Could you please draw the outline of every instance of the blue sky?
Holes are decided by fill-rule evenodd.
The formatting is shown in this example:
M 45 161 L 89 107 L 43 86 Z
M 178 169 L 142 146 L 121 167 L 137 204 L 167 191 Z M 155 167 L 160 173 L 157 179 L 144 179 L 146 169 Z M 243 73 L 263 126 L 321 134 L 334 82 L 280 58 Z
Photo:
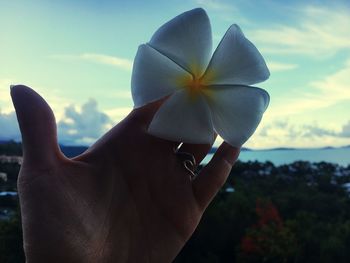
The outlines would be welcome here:
M 133 105 L 130 93 L 130 83 L 132 63 L 139 45 L 148 41 L 156 29 L 166 21 L 183 12 L 196 7 L 203 7 L 210 16 L 215 47 L 229 26 L 234 23 L 238 24 L 246 35 L 258 48 L 264 56 L 271 71 L 271 79 L 258 85 L 271 93 L 271 103 L 256 133 L 245 145 L 252 148 L 287 147 L 305 147 L 338 146 L 350 144 L 350 5 L 348 1 L 237 1 L 211 0 L 169 1 L 101 1 L 85 0 L 67 1 L 24 0 L 12 1 L 0 0 L 0 139 L 19 139 L 19 133 L 9 95 L 9 85 L 21 83 L 30 86 L 39 92 L 51 105 L 58 121 L 60 141 L 67 144 L 90 144 L 110 127 L 118 122 L 131 110 Z

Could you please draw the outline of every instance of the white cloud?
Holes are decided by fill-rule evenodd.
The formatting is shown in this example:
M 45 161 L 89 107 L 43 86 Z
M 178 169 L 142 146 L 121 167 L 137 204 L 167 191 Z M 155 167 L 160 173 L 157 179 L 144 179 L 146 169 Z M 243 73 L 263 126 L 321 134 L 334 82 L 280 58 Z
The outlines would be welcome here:
M 265 123 L 247 143 L 247 147 L 258 148 L 285 147 L 293 147 L 300 148 L 311 147 L 340 146 L 349 145 L 350 131 L 350 120 L 344 125 L 337 129 L 333 129 L 326 127 L 324 127 L 316 123 L 308 124 L 298 123 L 291 119 L 288 120 L 284 119 L 283 120 L 279 119 L 269 123 Z
M 6 141 L 7 140 L 14 140 L 18 141 L 21 137 L 18 124 L 17 119 L 15 112 L 5 113 L 1 113 L 1 110 L 0 113 L 0 140 Z
M 114 122 L 118 122 L 125 118 L 132 110 L 132 107 L 119 107 L 114 109 L 106 110 L 105 112 L 113 121 Z
M 193 0 L 195 5 L 203 8 L 210 12 L 211 21 L 213 22 L 218 19 L 219 19 L 225 22 L 225 24 L 229 23 L 232 24 L 233 22 L 242 25 L 242 24 L 247 25 L 251 25 L 251 20 L 247 19 L 247 17 L 236 7 L 237 3 L 233 3 L 233 1 L 217 0 Z M 222 35 L 217 35 L 216 36 L 214 32 L 213 39 L 218 42 L 222 39 Z
M 43 95 L 53 109 L 58 120 L 58 128 L 60 143 L 69 144 L 82 144 L 87 145 L 92 143 L 98 138 L 114 124 L 122 120 L 132 109 L 132 107 L 123 107 L 106 110 L 105 113 L 98 110 L 96 101 L 91 100 L 79 107 L 72 105 L 66 106 L 69 99 L 61 97 L 57 90 L 43 88 L 36 84 L 32 84 L 36 91 Z M 2 78 L 0 81 L 0 140 L 20 140 L 21 138 L 16 116 L 11 100 L 10 91 L 10 85 L 18 83 L 10 78 Z M 130 91 L 122 90 L 112 92 L 111 96 L 116 98 L 131 99 L 131 95 Z M 46 93 L 48 89 L 51 93 Z
M 346 100 L 350 99 L 350 59 L 345 65 L 345 67 L 337 72 L 328 76 L 321 80 L 311 82 L 311 86 L 319 90 L 323 95 L 327 95 L 327 100 L 334 103 L 339 101 Z
M 111 97 L 117 98 L 120 99 L 126 99 L 131 100 L 132 98 L 131 91 L 129 90 L 117 90 L 112 93 L 111 92 Z
M 333 106 L 341 102 L 348 101 L 350 100 L 350 60 L 348 60 L 343 68 L 332 74 L 321 79 L 306 84 L 302 92 L 289 93 L 288 97 L 281 99 L 282 103 L 274 105 L 267 111 L 266 115 L 272 118 L 308 112 L 328 107 Z
M 200 5 L 205 8 L 208 9 L 218 11 L 231 11 L 236 8 L 232 7 L 234 6 L 221 2 L 223 1 L 213 0 L 195 0 L 196 4 Z
M 304 7 L 297 9 L 288 11 L 296 15 L 293 19 L 297 22 L 296 26 L 278 24 L 268 29 L 262 29 L 254 30 L 249 34 L 254 41 L 258 43 L 264 53 L 287 54 L 301 54 L 308 55 L 320 58 L 332 56 L 341 50 L 350 50 L 350 23 L 349 8 L 345 7 L 320 7 L 314 6 Z
M 268 68 L 273 72 L 280 71 L 287 71 L 292 70 L 297 68 L 298 66 L 297 64 L 293 64 L 283 63 L 272 61 L 267 61 Z
M 103 112 L 98 109 L 96 100 L 91 99 L 80 107 L 72 105 L 65 107 L 64 113 L 57 123 L 59 142 L 66 145 L 89 145 L 96 141 L 101 136 L 116 123 L 122 120 L 129 114 L 132 109 L 131 107 L 122 107 L 109 110 Z M 21 137 L 15 112 L 13 111 L 9 113 L 4 113 L 0 111 L 0 141 L 13 140 L 20 141 Z
M 61 90 L 52 88 L 51 86 L 46 87 L 36 82 L 35 83 L 31 81 L 25 80 L 19 80 L 15 78 L 0 78 L 0 108 L 2 113 L 9 113 L 13 112 L 14 108 L 12 102 L 10 94 L 10 85 L 23 84 L 29 87 L 31 87 L 45 99 L 53 110 L 54 110 L 56 118 L 59 119 L 63 116 L 63 107 L 67 105 L 73 99 L 61 96 Z
M 288 96 L 281 98 L 275 102 L 272 100 L 271 106 L 265 115 L 263 123 L 251 140 L 248 142 L 247 147 L 258 148 L 262 148 L 279 147 L 283 146 L 288 147 L 310 147 L 337 146 L 348 145 L 350 136 L 350 123 L 346 112 L 350 112 L 345 108 L 342 112 L 337 112 L 339 105 L 350 102 L 350 59 L 344 63 L 344 67 L 332 74 L 306 84 L 299 92 L 288 92 Z M 316 122 L 323 123 L 321 125 Z
M 12 111 L 13 109 L 12 102 L 11 104 L 10 89 L 10 85 L 14 84 L 13 80 L 9 78 L 2 78 L 4 79 L 0 79 L 0 107 L 3 113 L 8 113 Z
M 95 141 L 105 132 L 112 126 L 111 120 L 108 115 L 98 110 L 96 100 L 91 99 L 83 105 L 78 111 L 74 105 L 67 107 L 66 106 L 64 118 L 58 122 L 58 129 L 59 139 L 61 143 L 70 145 L 73 144 L 84 144 L 84 145 L 93 143 Z
M 286 126 L 283 129 L 288 136 L 292 140 L 297 140 L 301 137 L 308 138 L 318 138 L 329 137 L 340 138 L 345 137 L 350 138 L 350 120 L 346 124 L 342 125 L 340 129 L 336 130 L 327 128 L 321 126 L 316 123 L 312 124 L 301 124 L 297 125 L 290 122 L 286 122 Z M 275 124 L 265 127 L 265 128 L 273 130 L 278 129 L 282 129 L 282 128 L 278 126 L 275 121 Z M 266 132 L 265 136 L 269 136 Z M 265 135 L 262 132 L 261 135 Z
M 133 61 L 128 59 L 112 56 L 102 54 L 88 53 L 84 53 L 82 54 L 76 55 L 60 54 L 50 55 L 49 58 L 61 60 L 79 60 L 102 64 L 114 66 L 127 71 L 131 71 L 132 69 Z
M 342 126 L 342 129 L 340 133 L 338 134 L 341 136 L 350 138 L 350 119 L 347 123 Z

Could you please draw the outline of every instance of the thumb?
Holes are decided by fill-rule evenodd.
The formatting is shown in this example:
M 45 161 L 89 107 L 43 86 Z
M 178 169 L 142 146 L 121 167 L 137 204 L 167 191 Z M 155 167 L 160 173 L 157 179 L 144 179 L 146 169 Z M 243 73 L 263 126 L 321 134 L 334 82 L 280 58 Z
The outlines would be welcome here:
M 33 165 L 41 165 L 52 164 L 60 154 L 59 147 L 57 141 L 57 129 L 54 115 L 51 109 L 44 99 L 32 89 L 22 85 L 11 86 L 11 96 L 16 112 L 22 137 L 24 162 Z

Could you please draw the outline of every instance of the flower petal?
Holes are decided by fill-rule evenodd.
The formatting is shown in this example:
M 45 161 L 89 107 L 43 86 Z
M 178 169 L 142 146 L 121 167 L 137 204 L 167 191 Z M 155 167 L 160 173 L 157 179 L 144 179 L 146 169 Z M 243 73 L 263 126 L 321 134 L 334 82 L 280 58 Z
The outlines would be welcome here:
M 152 37 L 149 44 L 160 52 L 167 56 L 179 65 L 188 71 L 198 76 L 202 75 L 210 59 L 212 47 L 212 41 L 210 21 L 205 11 L 201 8 L 198 8 L 182 13 L 166 23 L 157 30 Z
M 270 74 L 263 57 L 262 56 L 254 45 L 245 37 L 240 28 L 236 25 L 232 25 L 226 33 L 215 51 L 203 78 L 203 81 L 207 84 L 249 85 L 264 81 L 268 78 Z
M 204 99 L 201 95 L 191 98 L 186 90 L 175 92 L 170 98 L 168 98 L 155 115 L 148 129 L 150 134 L 165 139 L 173 141 L 189 143 L 197 143 L 199 144 L 212 143 L 214 139 L 214 134 L 210 111 L 209 107 Z
M 239 147 L 245 143 L 254 132 L 259 124 L 266 109 L 269 103 L 269 94 L 264 90 L 259 88 L 243 86 L 231 86 L 224 86 L 211 87 L 209 99 L 209 105 L 211 109 L 213 124 L 216 131 L 224 140 L 233 146 Z
M 134 61 L 131 83 L 132 95 L 135 107 L 139 107 L 151 102 L 159 99 L 171 94 L 181 87 L 181 83 L 183 83 L 185 79 L 192 79 L 192 76 L 168 58 L 157 51 L 148 45 L 141 45 L 139 48 Z

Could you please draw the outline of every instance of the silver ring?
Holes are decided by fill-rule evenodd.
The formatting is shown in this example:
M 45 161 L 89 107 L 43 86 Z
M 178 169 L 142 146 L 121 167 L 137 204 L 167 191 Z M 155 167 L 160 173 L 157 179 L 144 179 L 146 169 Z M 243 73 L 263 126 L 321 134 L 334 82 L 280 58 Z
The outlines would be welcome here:
M 178 158 L 182 161 L 183 165 L 187 171 L 189 171 L 191 174 L 191 179 L 195 177 L 196 176 L 195 172 L 196 166 L 196 161 L 194 155 L 187 152 L 184 152 L 178 151 L 175 149 L 174 148 L 174 152 Z

